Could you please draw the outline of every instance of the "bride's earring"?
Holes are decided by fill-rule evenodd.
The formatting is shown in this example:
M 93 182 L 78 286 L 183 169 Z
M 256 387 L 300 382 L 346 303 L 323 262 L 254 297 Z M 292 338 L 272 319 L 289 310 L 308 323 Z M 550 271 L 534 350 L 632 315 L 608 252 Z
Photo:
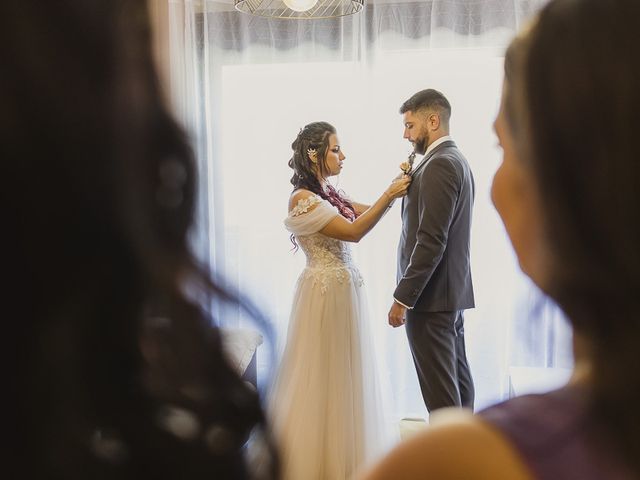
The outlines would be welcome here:
M 312 163 L 317 164 L 317 151 L 316 149 L 309 148 L 307 151 L 308 156 Z

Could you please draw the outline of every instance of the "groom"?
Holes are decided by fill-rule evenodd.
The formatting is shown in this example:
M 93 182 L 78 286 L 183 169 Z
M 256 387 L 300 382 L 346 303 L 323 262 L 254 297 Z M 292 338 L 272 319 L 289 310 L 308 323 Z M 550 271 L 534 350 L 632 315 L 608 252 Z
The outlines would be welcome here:
M 466 160 L 449 135 L 450 105 L 442 93 L 428 88 L 413 95 L 400 108 L 404 125 L 404 137 L 412 143 L 416 153 L 425 156 L 412 170 L 413 180 L 402 205 L 402 231 L 398 249 L 398 282 L 389 316 L 389 325 L 398 327 L 406 323 L 406 330 L 424 401 L 429 412 L 446 406 L 461 406 L 473 408 L 474 387 L 465 352 L 464 329 L 464 309 L 475 307 L 470 267 L 470 230 L 475 187 L 472 173 Z

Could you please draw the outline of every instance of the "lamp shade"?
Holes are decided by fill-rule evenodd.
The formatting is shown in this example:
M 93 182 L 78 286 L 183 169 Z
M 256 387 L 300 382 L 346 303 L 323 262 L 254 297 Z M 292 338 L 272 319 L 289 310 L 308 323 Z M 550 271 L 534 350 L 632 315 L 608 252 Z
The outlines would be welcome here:
M 299 12 L 306 12 L 312 8 L 316 5 L 318 0 L 283 0 L 283 3 L 289 8 L 294 11 Z
M 332 18 L 354 14 L 360 12 L 364 6 L 364 0 L 233 0 L 236 10 L 246 13 L 264 17 L 287 19 L 309 19 Z

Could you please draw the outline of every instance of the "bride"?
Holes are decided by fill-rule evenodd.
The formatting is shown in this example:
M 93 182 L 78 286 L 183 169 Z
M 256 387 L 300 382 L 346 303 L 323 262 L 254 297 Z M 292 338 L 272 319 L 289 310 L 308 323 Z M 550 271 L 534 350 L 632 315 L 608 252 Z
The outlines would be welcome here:
M 301 246 L 307 258 L 307 264 L 297 283 L 290 320 L 286 346 L 271 401 L 274 429 L 282 449 L 283 479 L 288 480 L 340 480 L 350 478 L 362 464 L 378 452 L 384 439 L 383 421 L 384 415 L 380 408 L 380 392 L 376 382 L 375 362 L 369 330 L 362 278 L 351 258 L 348 242 L 357 242 L 375 226 L 395 199 L 405 195 L 411 179 L 405 175 L 395 179 L 371 207 L 349 200 L 328 183 L 327 178 L 340 174 L 345 157 L 341 149 L 335 128 L 326 122 L 316 122 L 303 127 L 292 145 L 293 156 L 288 165 L 295 171 L 291 182 L 294 187 L 289 203 L 289 213 L 285 221 L 296 249 Z

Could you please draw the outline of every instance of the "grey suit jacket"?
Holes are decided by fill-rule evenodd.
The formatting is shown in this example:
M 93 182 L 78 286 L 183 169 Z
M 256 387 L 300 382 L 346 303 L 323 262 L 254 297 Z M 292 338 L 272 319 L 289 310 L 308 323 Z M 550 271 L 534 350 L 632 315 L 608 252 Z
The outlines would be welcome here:
M 416 310 L 428 312 L 461 310 L 475 307 L 470 265 L 470 231 L 475 188 L 473 176 L 466 160 L 453 141 L 446 141 L 434 149 L 414 171 L 412 183 L 402 204 L 402 231 L 398 249 L 398 283 L 393 297 L 403 304 Z

